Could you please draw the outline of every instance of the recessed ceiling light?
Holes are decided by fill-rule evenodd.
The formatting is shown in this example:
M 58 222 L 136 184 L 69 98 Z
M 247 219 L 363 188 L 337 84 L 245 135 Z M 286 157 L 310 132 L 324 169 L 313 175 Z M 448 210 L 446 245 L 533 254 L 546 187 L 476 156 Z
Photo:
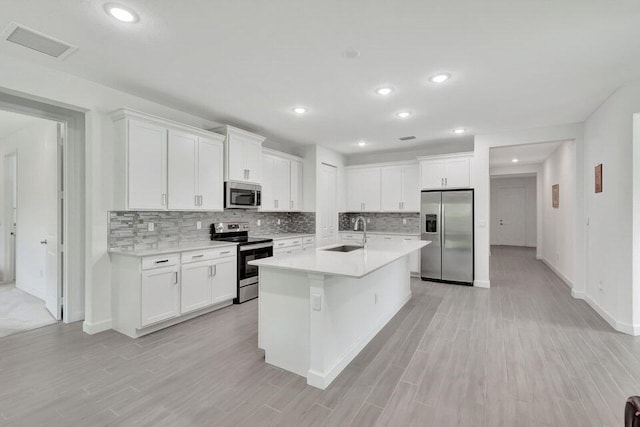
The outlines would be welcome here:
M 466 129 L 462 128 L 458 128 L 453 130 L 453 133 L 458 134 L 462 134 L 466 132 Z
M 295 107 L 291 110 L 297 114 L 303 114 L 307 112 L 308 111 L 307 108 L 303 107 Z
M 132 10 L 121 5 L 112 3 L 107 3 L 104 7 L 105 11 L 111 16 L 121 22 L 128 23 L 134 23 L 138 22 L 139 18 L 137 14 Z
M 390 94 L 393 92 L 393 88 L 389 87 L 383 87 L 376 89 L 376 91 L 375 92 L 380 95 L 385 96 Z
M 517 163 L 519 160 L 520 159 L 514 158 L 512 160 L 513 163 Z
M 358 144 L 358 146 L 362 147 L 366 146 L 366 142 L 364 141 L 359 141 Z
M 407 111 L 402 111 L 397 113 L 396 112 L 396 116 L 402 119 L 405 119 L 411 116 L 412 114 L 411 112 Z
M 433 83 L 442 83 L 450 79 L 451 75 L 449 74 L 438 74 L 429 78 L 429 80 Z

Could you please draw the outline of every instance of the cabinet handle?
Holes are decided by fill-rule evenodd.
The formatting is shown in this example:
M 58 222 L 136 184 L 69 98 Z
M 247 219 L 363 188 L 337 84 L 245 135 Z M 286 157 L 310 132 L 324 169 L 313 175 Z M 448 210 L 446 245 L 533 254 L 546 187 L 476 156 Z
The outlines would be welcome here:
M 449 187 L 448 186 L 448 178 L 445 178 L 445 186 Z
M 211 277 L 216 275 L 217 273 L 216 265 L 210 265 L 209 268 L 209 276 Z
M 170 260 L 167 259 L 163 260 L 155 261 L 155 264 L 159 264 L 166 263 Z
M 199 198 L 200 202 L 200 206 L 204 205 L 203 204 L 203 195 L 200 195 Z
M 200 254 L 198 255 L 194 255 L 193 254 L 192 259 L 204 257 L 204 254 Z
M 166 206 L 167 202 L 167 197 L 166 193 L 162 193 L 162 206 Z
M 178 272 L 176 272 L 178 271 L 174 272 L 174 285 L 178 284 Z
M 293 200 L 291 200 L 290 203 L 290 209 L 293 210 L 294 204 Z
M 230 254 L 232 252 L 230 251 L 222 251 L 224 252 L 220 252 L 220 255 Z
M 399 210 L 402 210 L 402 202 L 399 202 Z
M 198 195 L 194 196 L 194 205 L 197 206 L 198 206 L 198 196 L 196 196 Z

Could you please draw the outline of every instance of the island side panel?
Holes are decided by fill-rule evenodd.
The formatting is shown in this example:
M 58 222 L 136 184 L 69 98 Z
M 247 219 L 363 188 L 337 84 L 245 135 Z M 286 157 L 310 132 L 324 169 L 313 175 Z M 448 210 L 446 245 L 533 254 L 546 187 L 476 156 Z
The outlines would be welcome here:
M 311 310 L 310 337 L 311 346 L 310 355 L 311 365 L 307 374 L 308 384 L 324 390 L 411 298 L 409 263 L 409 254 L 372 273 L 359 279 L 336 276 L 324 276 L 323 292 L 318 292 L 321 284 L 315 284 L 315 292 L 323 296 L 321 311 Z
M 259 322 L 259 344 L 265 351 L 265 361 L 270 364 L 306 377 L 309 365 L 309 287 L 306 273 L 260 267 Z

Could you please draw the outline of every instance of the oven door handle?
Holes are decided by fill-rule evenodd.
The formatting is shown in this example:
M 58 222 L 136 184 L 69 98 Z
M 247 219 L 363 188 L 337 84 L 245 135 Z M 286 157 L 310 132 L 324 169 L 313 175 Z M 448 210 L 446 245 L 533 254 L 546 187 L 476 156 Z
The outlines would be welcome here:
M 273 247 L 273 243 L 271 242 L 267 244 L 262 243 L 258 244 L 241 246 L 240 247 L 239 251 L 241 252 L 256 249 L 261 249 L 266 248 Z

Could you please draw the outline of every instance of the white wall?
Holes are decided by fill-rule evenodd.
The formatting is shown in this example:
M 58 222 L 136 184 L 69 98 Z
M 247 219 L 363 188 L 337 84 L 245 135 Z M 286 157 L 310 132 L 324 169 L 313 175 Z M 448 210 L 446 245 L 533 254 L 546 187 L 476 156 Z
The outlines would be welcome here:
M 633 114 L 640 112 L 640 81 L 618 89 L 585 121 L 585 136 L 586 154 L 583 166 L 587 182 L 586 191 L 587 214 L 589 221 L 587 243 L 587 280 L 584 298 L 593 306 L 616 328 L 627 333 L 640 334 L 640 278 L 633 276 L 633 265 L 640 262 L 640 253 L 632 252 L 639 246 L 634 246 L 633 237 L 639 231 L 634 229 L 633 206 L 634 196 L 638 202 L 639 186 L 633 184 L 634 173 L 637 175 L 640 164 L 637 153 L 639 146 L 633 142 Z M 594 190 L 594 166 L 603 163 L 603 192 L 596 194 Z
M 490 195 L 491 199 L 491 226 L 490 230 L 491 244 L 498 244 L 498 221 L 496 205 L 499 190 L 505 188 L 524 188 L 526 193 L 525 210 L 522 222 L 525 226 L 525 242 L 524 246 L 531 247 L 536 247 L 537 243 L 537 189 L 536 176 L 528 177 L 501 177 L 492 176 L 491 181 Z
M 0 140 L 0 158 L 4 159 L 5 154 L 17 152 L 17 218 L 16 241 L 16 286 L 21 289 L 41 299 L 45 297 L 45 286 L 44 275 L 46 247 L 39 242 L 51 234 L 57 234 L 56 174 L 57 162 L 57 123 L 44 120 L 35 120 L 33 124 Z M 4 205 L 4 185 L 0 184 L 0 205 Z M 4 179 L 4 162 L 0 163 L 0 182 Z M 1 242 L 4 249 L 5 242 Z
M 575 178 L 576 162 L 574 141 L 565 141 L 544 161 L 542 169 L 543 192 L 542 197 L 543 212 L 542 225 L 543 239 L 542 237 L 541 259 L 555 271 L 569 286 L 573 288 L 574 275 L 575 231 L 576 187 Z M 560 191 L 558 208 L 552 208 L 552 188 L 553 184 L 559 184 Z
M 369 153 L 363 153 L 351 154 L 346 157 L 346 166 L 359 165 L 397 161 L 414 160 L 418 157 L 425 156 L 448 154 L 454 153 L 471 152 L 474 150 L 474 142 L 473 137 L 458 137 L 460 138 L 450 139 L 443 141 L 435 141 L 417 148 L 409 149 L 405 148 L 391 151 L 385 151 Z M 410 147 L 414 144 L 410 142 L 403 143 L 399 141 L 399 144 L 405 144 Z

